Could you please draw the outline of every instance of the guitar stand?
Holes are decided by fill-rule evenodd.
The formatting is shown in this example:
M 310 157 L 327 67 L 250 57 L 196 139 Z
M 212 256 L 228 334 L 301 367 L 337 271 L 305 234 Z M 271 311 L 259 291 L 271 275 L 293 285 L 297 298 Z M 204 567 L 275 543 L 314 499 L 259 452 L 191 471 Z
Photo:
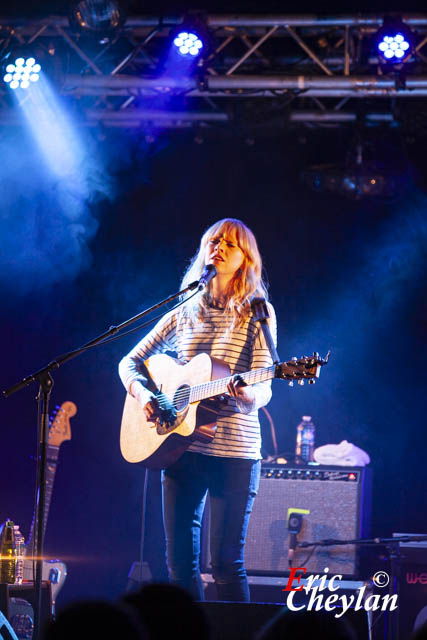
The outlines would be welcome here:
M 126 588 L 126 592 L 131 592 L 136 590 L 144 584 L 152 581 L 152 574 L 148 563 L 144 561 L 145 537 L 146 511 L 147 496 L 148 474 L 149 469 L 145 466 L 144 481 L 144 485 L 142 499 L 141 530 L 141 536 L 139 556 L 138 561 L 133 562 L 128 575 L 128 580 Z
M 33 599 L 34 617 L 34 638 L 38 639 L 42 612 L 42 581 L 44 538 L 44 515 L 46 499 L 46 478 L 48 431 L 49 423 L 49 404 L 50 396 L 53 385 L 53 380 L 49 371 L 40 373 L 38 376 L 40 386 L 38 399 L 42 401 L 42 407 L 41 418 L 39 428 L 39 456 L 37 456 L 37 499 L 36 522 L 37 526 L 35 530 L 36 534 L 36 567 Z

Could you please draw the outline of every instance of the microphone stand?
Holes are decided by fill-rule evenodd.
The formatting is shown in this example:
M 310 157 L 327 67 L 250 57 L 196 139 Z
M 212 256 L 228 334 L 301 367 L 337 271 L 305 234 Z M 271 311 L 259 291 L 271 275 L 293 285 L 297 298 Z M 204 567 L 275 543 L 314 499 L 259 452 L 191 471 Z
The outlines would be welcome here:
M 116 326 L 112 326 L 102 334 L 80 347 L 58 357 L 42 368 L 2 392 L 5 398 L 21 390 L 34 382 L 39 383 L 39 393 L 37 397 L 42 404 L 41 420 L 37 427 L 40 447 L 36 478 L 37 496 L 37 506 L 35 515 L 36 547 L 36 566 L 34 586 L 34 621 L 33 640 L 39 640 L 40 634 L 40 623 L 42 584 L 42 576 L 44 541 L 44 514 L 46 499 L 45 484 L 46 486 L 47 448 L 50 394 L 54 383 L 51 372 L 57 369 L 63 364 L 83 353 L 90 348 L 102 343 L 128 326 L 147 316 L 154 311 L 190 291 L 199 288 L 199 281 L 195 281 L 182 290 L 169 296 L 165 299 Z

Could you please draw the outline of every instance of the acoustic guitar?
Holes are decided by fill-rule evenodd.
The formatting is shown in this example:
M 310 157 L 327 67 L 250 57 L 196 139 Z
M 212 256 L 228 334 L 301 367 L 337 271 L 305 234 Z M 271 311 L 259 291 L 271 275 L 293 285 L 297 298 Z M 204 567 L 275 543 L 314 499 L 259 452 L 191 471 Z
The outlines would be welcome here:
M 120 438 L 120 446 L 123 457 L 130 463 L 141 463 L 148 468 L 157 469 L 165 468 L 178 459 L 195 439 L 210 442 L 215 436 L 217 414 L 231 378 L 229 366 L 224 362 L 201 352 L 184 365 L 166 354 L 155 355 L 145 361 L 143 367 L 147 375 L 148 381 L 147 387 L 156 395 L 162 416 L 153 422 L 146 419 L 143 409 L 131 395 L 127 393 L 122 420 Z M 321 367 L 329 360 L 329 354 L 324 358 L 320 358 L 318 352 L 309 357 L 294 358 L 289 361 L 239 374 L 248 386 L 275 378 L 286 379 L 292 384 L 297 380 L 300 384 L 307 380 L 312 383 L 319 377 Z

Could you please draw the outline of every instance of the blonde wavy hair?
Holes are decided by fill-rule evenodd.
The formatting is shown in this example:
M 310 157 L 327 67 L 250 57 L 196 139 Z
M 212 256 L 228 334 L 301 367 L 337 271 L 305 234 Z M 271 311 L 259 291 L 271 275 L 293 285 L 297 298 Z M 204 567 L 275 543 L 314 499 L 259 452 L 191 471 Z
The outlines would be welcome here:
M 202 236 L 198 252 L 193 258 L 182 280 L 182 288 L 199 279 L 205 266 L 205 258 L 207 245 L 212 239 L 222 237 L 236 241 L 244 255 L 244 260 L 241 266 L 236 272 L 230 282 L 225 297 L 225 310 L 232 313 L 233 319 L 231 329 L 242 324 L 246 317 L 250 314 L 252 297 L 263 297 L 268 300 L 267 288 L 262 278 L 262 261 L 254 234 L 242 221 L 232 218 L 226 218 L 218 221 L 208 228 Z M 211 289 L 211 282 L 204 291 L 187 303 L 185 310 L 185 315 L 190 316 L 193 320 L 203 319 L 209 306 L 212 302 Z

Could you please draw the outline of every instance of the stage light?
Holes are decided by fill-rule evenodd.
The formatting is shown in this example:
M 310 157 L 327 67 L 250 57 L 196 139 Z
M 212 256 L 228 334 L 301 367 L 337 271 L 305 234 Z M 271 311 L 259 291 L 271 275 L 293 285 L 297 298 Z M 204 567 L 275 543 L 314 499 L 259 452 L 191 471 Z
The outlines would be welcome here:
M 377 33 L 376 38 L 377 52 L 381 60 L 389 64 L 398 64 L 405 60 L 413 51 L 415 42 L 415 38 L 413 33 L 408 26 L 404 24 L 400 18 L 386 17 L 382 26 Z
M 24 89 L 28 89 L 32 83 L 36 82 L 40 79 L 41 65 L 36 62 L 35 58 L 31 56 L 27 57 L 20 56 L 12 58 L 13 62 L 10 60 L 10 56 L 8 56 L 9 59 L 5 67 L 5 73 L 3 76 L 3 81 L 10 86 L 11 89 L 15 90 L 19 88 Z
M 180 55 L 185 56 L 192 56 L 194 57 L 199 55 L 202 53 L 204 46 L 202 41 L 196 33 L 184 31 L 179 31 L 181 32 L 174 38 L 173 43 L 177 48 Z
M 194 61 L 205 58 L 210 48 L 210 38 L 206 24 L 201 15 L 191 15 L 184 18 L 183 22 L 172 31 L 170 35 L 171 39 L 171 51 L 176 54 L 180 58 Z
M 410 46 L 409 42 L 406 41 L 402 33 L 398 33 L 393 36 L 385 35 L 381 41 L 378 45 L 378 48 L 382 55 L 389 61 L 395 58 L 401 60 L 405 55 Z
M 69 17 L 71 26 L 83 32 L 87 32 L 103 36 L 107 38 L 123 26 L 127 16 L 122 2 L 118 0 L 75 0 L 71 5 Z

